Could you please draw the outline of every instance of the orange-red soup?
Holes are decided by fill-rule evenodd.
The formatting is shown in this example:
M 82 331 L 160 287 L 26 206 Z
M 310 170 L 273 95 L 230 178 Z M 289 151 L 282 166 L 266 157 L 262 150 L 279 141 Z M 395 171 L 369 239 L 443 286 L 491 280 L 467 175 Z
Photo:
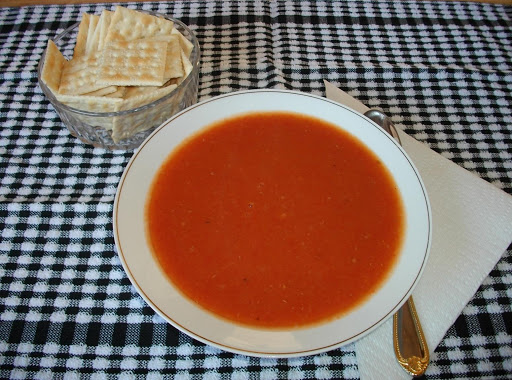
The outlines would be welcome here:
M 375 155 L 354 137 L 330 124 L 315 118 L 291 113 L 252 113 L 219 122 L 185 142 L 162 165 L 152 186 L 147 206 L 147 232 L 155 255 L 162 269 L 181 292 L 201 306 L 217 315 L 242 324 L 269 328 L 300 327 L 321 322 L 340 315 L 354 308 L 380 287 L 396 261 L 404 229 L 404 216 L 402 202 L 391 175 Z

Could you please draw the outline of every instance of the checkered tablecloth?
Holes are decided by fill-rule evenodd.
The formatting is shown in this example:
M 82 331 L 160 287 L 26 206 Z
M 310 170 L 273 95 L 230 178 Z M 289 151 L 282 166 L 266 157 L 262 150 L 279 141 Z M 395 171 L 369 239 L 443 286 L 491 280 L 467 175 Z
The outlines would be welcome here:
M 195 341 L 170 326 L 151 309 L 135 291 L 122 268 L 114 247 L 111 216 L 116 187 L 132 151 L 108 151 L 85 145 L 70 135 L 38 87 L 36 67 L 47 40 L 77 21 L 83 12 L 99 13 L 113 4 L 0 8 L 0 378 L 71 379 L 122 377 L 200 379 L 360 378 L 353 344 L 317 356 L 289 359 L 259 359 L 228 353 Z M 174 2 L 128 3 L 129 7 L 157 11 L 178 17 L 195 31 L 202 47 L 199 100 L 242 89 L 284 88 L 322 95 L 324 78 L 372 107 L 380 107 L 393 117 L 396 125 L 449 159 L 512 194 L 512 6 L 464 2 L 452 2 L 362 0 L 352 1 L 202 0 Z M 429 378 L 512 378 L 512 252 L 510 246 L 433 354 Z

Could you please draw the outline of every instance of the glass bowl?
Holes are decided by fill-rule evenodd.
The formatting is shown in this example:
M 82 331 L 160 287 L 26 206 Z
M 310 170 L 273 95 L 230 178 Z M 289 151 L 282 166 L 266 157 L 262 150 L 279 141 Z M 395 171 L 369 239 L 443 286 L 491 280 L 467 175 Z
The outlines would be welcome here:
M 197 102 L 199 74 L 200 47 L 196 36 L 185 24 L 178 20 L 163 14 L 140 10 L 146 13 L 173 21 L 177 30 L 183 34 L 194 46 L 189 59 L 192 65 L 192 69 L 188 76 L 170 93 L 157 100 L 142 106 L 132 109 L 116 112 L 90 112 L 71 107 L 58 101 L 54 95 L 46 85 L 41 78 L 46 52 L 43 53 L 38 66 L 38 79 L 39 85 L 59 116 L 63 124 L 67 127 L 71 134 L 85 143 L 97 147 L 115 150 L 129 150 L 137 148 L 153 130 L 174 114 Z M 68 58 L 72 56 L 78 30 L 79 23 L 76 23 L 52 39 L 64 56 Z M 131 127 L 144 130 L 120 141 L 113 141 L 111 128 L 114 123 L 130 124 Z

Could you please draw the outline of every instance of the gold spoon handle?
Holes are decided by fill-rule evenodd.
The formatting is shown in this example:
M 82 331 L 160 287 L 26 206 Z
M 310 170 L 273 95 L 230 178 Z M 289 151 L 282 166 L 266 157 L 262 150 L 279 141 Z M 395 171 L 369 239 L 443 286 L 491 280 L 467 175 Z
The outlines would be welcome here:
M 421 376 L 426 370 L 429 363 L 429 351 L 414 304 L 412 295 L 403 306 L 393 315 L 393 337 L 395 354 L 400 365 L 410 374 L 414 376 Z
M 400 365 L 410 374 L 414 376 L 421 376 L 426 370 L 429 363 L 429 351 L 413 301 L 412 295 L 403 306 L 397 311 L 393 317 L 393 332 L 394 348 L 395 354 Z M 364 114 L 380 126 L 401 144 L 399 136 L 390 118 L 380 111 L 375 109 L 371 109 Z

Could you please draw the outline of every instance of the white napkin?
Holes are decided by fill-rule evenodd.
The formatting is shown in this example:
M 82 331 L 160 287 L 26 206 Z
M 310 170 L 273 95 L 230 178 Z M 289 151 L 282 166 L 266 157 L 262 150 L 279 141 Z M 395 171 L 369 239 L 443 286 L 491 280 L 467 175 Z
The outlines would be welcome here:
M 477 290 L 484 279 L 493 268 L 512 241 L 512 196 L 499 189 L 436 153 L 423 144 L 399 130 L 400 137 L 404 148 L 418 169 L 425 184 L 431 204 L 433 225 L 432 244 L 429 260 L 422 276 L 413 294 L 415 304 L 431 354 Z M 375 331 L 355 343 L 356 352 L 361 379 L 407 379 L 411 378 L 397 363 L 394 355 L 391 318 Z M 351 106 L 357 103 L 348 104 L 345 93 L 328 85 L 327 98 Z

